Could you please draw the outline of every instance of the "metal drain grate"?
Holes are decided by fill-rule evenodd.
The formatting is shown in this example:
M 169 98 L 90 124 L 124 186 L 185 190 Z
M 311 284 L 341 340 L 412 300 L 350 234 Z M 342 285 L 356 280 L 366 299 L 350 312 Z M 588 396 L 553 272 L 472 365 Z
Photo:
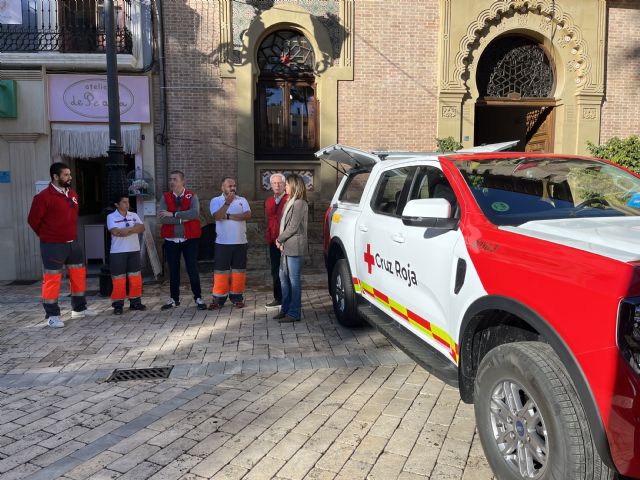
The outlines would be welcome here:
M 7 285 L 14 286 L 25 286 L 32 285 L 40 281 L 41 280 L 16 280 L 11 282 Z
M 168 378 L 174 366 L 168 367 L 149 368 L 133 369 L 116 369 L 107 380 L 109 382 L 115 382 L 135 380 L 144 380 Z

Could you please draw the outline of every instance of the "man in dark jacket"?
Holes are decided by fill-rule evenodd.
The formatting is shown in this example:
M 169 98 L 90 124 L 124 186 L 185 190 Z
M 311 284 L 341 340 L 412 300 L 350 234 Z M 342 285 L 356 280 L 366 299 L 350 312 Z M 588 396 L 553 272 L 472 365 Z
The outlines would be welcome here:
M 44 268 L 42 296 L 47 326 L 59 329 L 65 325 L 60 318 L 59 293 L 61 286 L 63 267 L 67 266 L 70 283 L 72 310 L 72 318 L 79 318 L 96 313 L 87 310 L 85 295 L 86 285 L 86 271 L 83 251 L 77 240 L 78 202 L 78 195 L 71 187 L 72 176 L 69 166 L 61 162 L 51 164 L 50 170 L 51 184 L 34 197 L 28 217 L 28 223 L 40 240 L 41 255 Z
M 160 310 L 167 310 L 180 305 L 179 293 L 180 281 L 180 256 L 184 257 L 185 265 L 189 276 L 192 293 L 198 310 L 206 310 L 206 305 L 201 298 L 201 288 L 199 274 L 197 267 L 198 245 L 201 234 L 201 227 L 199 217 L 199 200 L 195 193 L 185 188 L 184 172 L 177 170 L 170 172 L 169 181 L 171 191 L 165 192 L 161 198 L 158 216 L 161 226 L 161 235 L 165 240 L 164 246 L 170 274 L 170 298 L 167 303 L 162 306 Z
M 283 208 L 287 201 L 288 197 L 285 192 L 285 176 L 280 173 L 276 173 L 270 176 L 270 182 L 273 193 L 273 195 L 267 198 L 265 202 L 266 234 L 266 240 L 269 250 L 271 269 L 271 273 L 273 281 L 273 291 L 274 299 L 270 302 L 266 304 L 266 307 L 280 307 L 282 299 L 282 292 L 279 274 L 279 269 L 281 257 L 280 249 L 276 245 L 276 240 L 279 234 L 280 224 Z

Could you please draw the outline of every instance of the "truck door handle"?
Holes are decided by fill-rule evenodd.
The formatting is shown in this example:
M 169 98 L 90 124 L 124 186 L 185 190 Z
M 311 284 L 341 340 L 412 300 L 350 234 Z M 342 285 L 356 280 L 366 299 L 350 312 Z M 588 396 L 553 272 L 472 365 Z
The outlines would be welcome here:
M 360 224 L 359 226 L 359 230 L 363 232 L 367 232 L 368 230 L 368 229 L 365 224 Z
M 405 241 L 405 239 L 403 235 L 399 233 L 398 233 L 391 235 L 392 240 L 397 243 L 404 243 Z

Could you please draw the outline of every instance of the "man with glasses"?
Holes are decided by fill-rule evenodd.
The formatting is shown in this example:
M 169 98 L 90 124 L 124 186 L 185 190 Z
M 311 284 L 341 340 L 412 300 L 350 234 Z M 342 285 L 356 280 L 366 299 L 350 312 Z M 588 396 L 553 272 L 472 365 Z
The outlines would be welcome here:
M 197 267 L 198 245 L 201 234 L 201 227 L 199 217 L 199 200 L 195 193 L 185 188 L 184 172 L 177 170 L 170 172 L 169 183 L 171 191 L 165 192 L 161 200 L 158 215 L 161 225 L 161 235 L 165 240 L 165 253 L 169 268 L 170 276 L 170 300 L 160 309 L 167 310 L 180 305 L 179 297 L 180 275 L 180 255 L 184 257 L 185 265 L 189 276 L 192 293 L 198 310 L 206 310 L 207 306 L 201 299 L 201 288 L 199 275 Z
M 274 299 L 270 302 L 266 304 L 266 308 L 278 307 L 281 305 L 282 297 L 282 292 L 279 275 L 279 271 L 281 256 L 281 251 L 276 245 L 276 240 L 279 235 L 280 224 L 283 208 L 287 201 L 288 197 L 285 191 L 285 176 L 281 173 L 274 173 L 270 178 L 270 184 L 272 189 L 273 195 L 267 198 L 265 202 L 266 235 L 266 240 L 269 250 Z
M 96 313 L 87 310 L 85 295 L 86 285 L 86 271 L 83 251 L 77 240 L 78 202 L 78 195 L 71 187 L 72 176 L 69 166 L 61 162 L 51 164 L 50 170 L 51 184 L 34 197 L 28 217 L 28 223 L 40 240 L 40 247 L 44 270 L 42 292 L 43 305 L 48 326 L 54 328 L 64 327 L 64 322 L 60 319 L 59 294 L 61 286 L 63 267 L 67 266 L 70 284 L 72 311 L 71 318 L 81 318 L 87 315 L 92 316 Z

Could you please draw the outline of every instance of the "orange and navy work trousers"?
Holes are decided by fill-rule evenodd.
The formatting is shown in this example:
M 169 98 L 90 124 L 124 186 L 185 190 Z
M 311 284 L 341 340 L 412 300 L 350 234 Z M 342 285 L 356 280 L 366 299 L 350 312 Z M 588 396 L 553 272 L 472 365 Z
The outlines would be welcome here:
M 86 269 L 84 263 L 84 257 L 82 249 L 77 241 L 65 243 L 40 243 L 41 254 L 44 270 L 42 293 L 43 304 L 47 318 L 51 316 L 60 316 L 60 310 L 58 302 L 62 279 L 63 268 L 66 264 L 69 277 L 70 285 L 72 309 L 79 312 L 87 309 L 85 296 L 86 286 Z
M 228 297 L 231 302 L 243 301 L 243 297 L 246 285 L 247 244 L 233 244 L 229 245 L 215 243 L 214 272 L 212 295 L 215 303 L 219 305 L 223 305 Z
M 134 252 L 110 253 L 110 268 L 113 286 L 111 298 L 113 307 L 123 307 L 125 299 L 127 296 L 127 276 L 129 289 L 128 294 L 130 305 L 137 305 L 141 304 L 142 287 L 142 279 L 140 267 L 140 251 L 132 251 Z

